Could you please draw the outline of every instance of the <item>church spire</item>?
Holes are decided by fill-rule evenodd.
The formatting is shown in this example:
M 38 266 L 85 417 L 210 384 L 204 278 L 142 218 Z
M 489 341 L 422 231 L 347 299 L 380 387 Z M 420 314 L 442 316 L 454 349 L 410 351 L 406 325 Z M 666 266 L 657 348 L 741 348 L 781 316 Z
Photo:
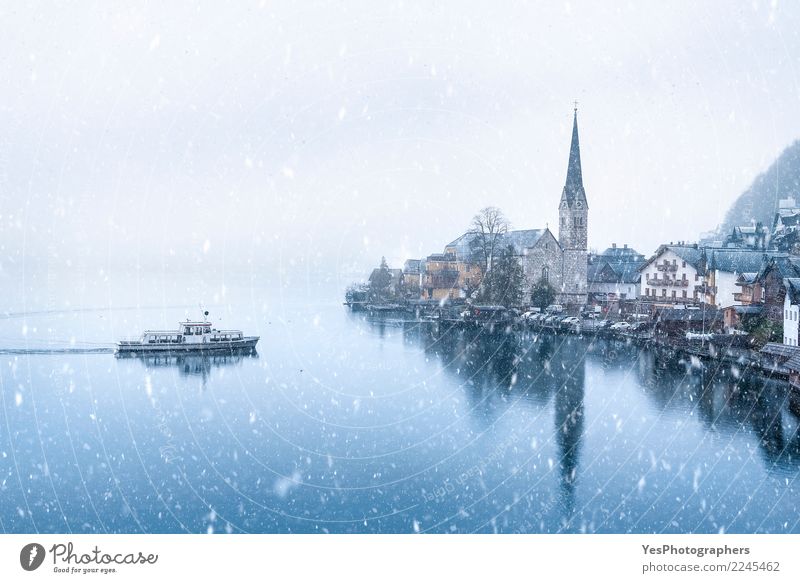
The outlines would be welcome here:
M 566 180 L 562 196 L 562 201 L 566 201 L 571 208 L 577 200 L 585 207 L 587 203 L 582 180 L 582 174 L 580 152 L 577 118 L 577 101 L 574 110 L 572 138 L 571 142 Z
M 566 186 L 583 187 L 582 180 L 581 164 L 579 142 L 579 138 L 577 120 L 577 101 L 574 110 L 573 128 L 568 167 L 566 182 Z

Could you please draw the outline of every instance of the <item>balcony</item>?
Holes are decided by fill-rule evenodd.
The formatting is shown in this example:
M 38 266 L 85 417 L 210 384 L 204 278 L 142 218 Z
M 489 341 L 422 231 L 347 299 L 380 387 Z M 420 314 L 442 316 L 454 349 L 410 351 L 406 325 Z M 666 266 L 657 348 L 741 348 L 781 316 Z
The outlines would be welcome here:
M 676 280 L 664 278 L 647 278 L 646 281 L 647 285 L 653 287 L 688 287 L 688 280 L 684 279 L 676 279 Z
M 677 271 L 677 264 L 674 265 L 669 263 L 665 263 L 660 265 L 656 265 L 656 269 L 659 271 L 666 272 L 673 272 Z

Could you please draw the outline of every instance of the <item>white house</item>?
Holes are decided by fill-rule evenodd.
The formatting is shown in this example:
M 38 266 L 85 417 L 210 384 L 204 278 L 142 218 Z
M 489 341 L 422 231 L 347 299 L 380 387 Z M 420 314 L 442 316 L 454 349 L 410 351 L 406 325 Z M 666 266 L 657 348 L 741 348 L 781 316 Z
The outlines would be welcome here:
M 759 271 L 765 259 L 764 251 L 745 249 L 735 249 L 729 248 L 717 249 L 705 248 L 707 269 L 706 273 L 708 284 L 707 302 L 715 305 L 719 308 L 743 304 L 737 298 L 741 289 L 737 284 L 739 276 L 744 273 L 751 273 Z
M 783 337 L 783 344 L 791 346 L 798 346 L 798 319 L 800 315 L 800 278 L 784 278 L 783 282 L 786 289 L 784 304 Z
M 764 251 L 736 248 L 716 248 L 682 244 L 680 245 L 662 245 L 641 269 L 641 294 L 644 300 L 669 303 L 698 303 L 703 302 L 714 305 L 719 308 L 742 304 L 741 295 L 741 285 L 737 285 L 740 274 L 759 272 L 765 257 Z
M 640 287 L 640 299 L 660 303 L 699 303 L 702 298 L 706 261 L 704 249 L 694 245 L 662 245 L 656 252 L 639 270 L 641 274 Z

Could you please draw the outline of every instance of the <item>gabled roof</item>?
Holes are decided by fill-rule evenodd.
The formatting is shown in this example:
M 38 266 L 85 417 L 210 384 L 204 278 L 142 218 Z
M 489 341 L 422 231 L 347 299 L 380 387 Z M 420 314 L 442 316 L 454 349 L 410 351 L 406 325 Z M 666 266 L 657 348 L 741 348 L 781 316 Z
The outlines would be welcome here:
M 767 260 L 763 262 L 756 277 L 757 280 L 762 280 L 770 270 L 776 269 L 781 278 L 800 277 L 800 257 L 795 256 L 791 256 L 785 253 L 774 253 Z
M 665 253 L 670 251 L 699 271 L 704 271 L 706 262 L 705 249 L 696 245 L 661 245 L 654 255 L 650 257 L 647 261 L 639 266 L 639 272 L 655 261 Z
M 522 230 L 510 231 L 504 234 L 501 241 L 503 246 L 511 245 L 514 249 L 516 255 L 523 255 L 526 249 L 534 247 L 539 240 L 545 233 L 547 229 L 531 229 L 529 230 Z
M 761 251 L 742 249 L 707 249 L 706 253 L 708 260 L 709 268 L 715 270 L 733 273 L 756 272 L 761 268 L 762 264 L 765 260 L 765 254 Z
M 645 261 L 645 257 L 634 249 L 626 246 L 620 247 L 613 246 L 606 249 L 602 254 L 599 254 L 595 257 L 612 262 L 628 262 L 641 263 Z
M 800 303 L 800 278 L 784 278 L 783 283 L 786 290 L 791 304 L 795 304 L 796 305 Z
M 629 263 L 614 263 L 603 260 L 601 260 L 588 264 L 587 279 L 589 283 L 638 283 L 640 279 L 639 264 Z
M 737 278 L 737 284 L 741 283 L 742 284 L 751 284 L 755 282 L 757 274 L 757 272 L 745 272 L 739 274 Z
M 416 274 L 420 272 L 421 262 L 423 262 L 419 259 L 409 259 L 405 261 L 403 269 L 405 273 Z
M 509 231 L 498 236 L 497 245 L 497 251 L 505 248 L 509 245 L 513 246 L 515 255 L 524 255 L 527 249 L 534 247 L 539 241 L 550 230 L 545 228 L 543 229 L 533 229 Z M 458 259 L 463 261 L 468 260 L 471 254 L 470 246 L 473 239 L 479 236 L 475 233 L 469 232 L 462 235 L 447 245 L 446 248 L 455 248 L 456 255 Z M 554 241 L 558 244 L 557 240 L 553 237 Z

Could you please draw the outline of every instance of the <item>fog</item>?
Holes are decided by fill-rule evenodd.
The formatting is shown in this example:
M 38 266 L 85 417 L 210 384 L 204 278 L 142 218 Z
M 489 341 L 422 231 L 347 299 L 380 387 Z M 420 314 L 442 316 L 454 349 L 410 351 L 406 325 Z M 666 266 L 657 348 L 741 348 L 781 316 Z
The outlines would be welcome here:
M 4 4 L 0 10 L 0 275 L 6 280 L 44 265 L 66 269 L 215 273 L 248 270 L 283 281 L 321 279 L 339 286 L 363 276 L 385 255 L 391 264 L 437 251 L 463 231 L 478 208 L 500 206 L 517 229 L 554 225 L 566 170 L 574 99 L 578 104 L 584 182 L 590 207 L 589 244 L 596 249 L 626 242 L 647 256 L 662 242 L 694 238 L 721 221 L 730 203 L 797 135 L 800 120 L 798 73 L 800 7 L 757 2 L 596 4 L 358 3 L 266 3 L 220 8 L 219 3 L 152 5 L 104 2 L 90 5 Z

